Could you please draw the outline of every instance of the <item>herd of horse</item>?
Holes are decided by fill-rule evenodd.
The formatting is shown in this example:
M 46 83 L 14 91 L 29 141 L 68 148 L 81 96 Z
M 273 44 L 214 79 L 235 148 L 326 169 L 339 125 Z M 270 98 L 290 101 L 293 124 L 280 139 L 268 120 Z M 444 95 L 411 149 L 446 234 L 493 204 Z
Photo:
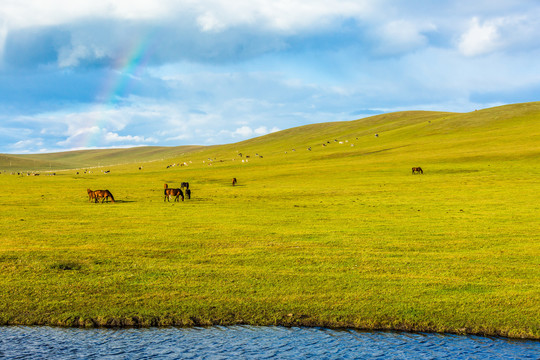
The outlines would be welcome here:
M 169 201 L 173 197 L 175 202 L 179 202 L 180 197 L 183 202 L 185 198 L 184 195 L 189 199 L 191 198 L 191 191 L 189 188 L 189 182 L 182 182 L 180 188 L 169 188 L 168 184 L 164 184 L 164 201 Z M 98 203 L 101 199 L 101 203 L 108 202 L 110 197 L 111 202 L 116 202 L 112 194 L 109 190 L 95 190 L 87 189 L 88 196 L 90 202 Z
M 184 201 L 185 195 L 189 200 L 191 197 L 191 191 L 189 188 L 189 182 L 182 182 L 179 188 L 169 188 L 167 183 L 164 184 L 164 202 L 166 201 L 170 202 L 171 199 L 174 198 L 174 202 L 179 202 L 180 200 Z M 95 201 L 93 202 L 97 203 L 100 199 L 102 203 L 110 199 L 113 203 L 115 202 L 114 198 L 112 194 L 109 190 L 97 190 L 93 191 L 87 188 L 89 198 L 89 202 Z M 423 174 L 423 171 L 421 167 L 412 167 L 412 174 Z M 235 186 L 237 183 L 237 179 L 233 177 L 232 182 L 232 186 Z

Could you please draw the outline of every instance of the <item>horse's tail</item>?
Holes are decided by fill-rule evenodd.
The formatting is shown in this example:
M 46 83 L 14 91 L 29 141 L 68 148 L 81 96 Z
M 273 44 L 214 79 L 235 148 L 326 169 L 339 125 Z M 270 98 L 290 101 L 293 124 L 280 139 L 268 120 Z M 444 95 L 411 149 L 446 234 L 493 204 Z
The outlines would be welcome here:
M 109 190 L 106 190 L 106 193 L 109 197 L 110 195 L 111 200 L 114 204 L 115 201 L 114 198 L 112 194 Z

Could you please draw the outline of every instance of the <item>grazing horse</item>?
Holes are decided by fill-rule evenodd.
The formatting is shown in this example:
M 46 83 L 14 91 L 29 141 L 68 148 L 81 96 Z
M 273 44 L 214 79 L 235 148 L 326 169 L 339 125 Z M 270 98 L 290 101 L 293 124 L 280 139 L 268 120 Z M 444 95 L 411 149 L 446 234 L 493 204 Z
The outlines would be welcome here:
M 184 200 L 184 195 L 181 189 L 180 188 L 174 189 L 170 188 L 169 189 L 167 184 L 165 184 L 164 187 L 164 201 L 170 201 L 170 197 L 173 197 L 174 195 L 174 201 L 179 201 L 179 197 L 181 196 L 183 202 Z
M 238 179 L 234 178 L 232 180 L 232 186 L 235 186 L 237 182 L 237 180 Z
M 421 167 L 412 167 L 412 174 L 417 174 L 415 173 L 422 174 L 423 174 L 423 171 Z
M 89 189 L 87 189 L 89 196 L 89 200 L 90 202 L 92 198 L 96 204 L 100 198 L 102 203 L 103 203 L 106 199 L 108 203 L 109 196 L 113 203 L 115 202 L 114 198 L 112 194 L 109 190 L 98 190 L 92 191 Z

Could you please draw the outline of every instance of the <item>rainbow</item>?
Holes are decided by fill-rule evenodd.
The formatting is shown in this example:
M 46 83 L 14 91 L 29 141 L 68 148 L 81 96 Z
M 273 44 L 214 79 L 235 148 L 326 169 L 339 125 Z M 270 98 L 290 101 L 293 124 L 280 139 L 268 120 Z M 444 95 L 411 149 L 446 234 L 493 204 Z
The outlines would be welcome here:
M 80 148 L 86 148 L 101 147 L 103 134 L 101 130 L 108 127 L 107 112 L 118 107 L 121 100 L 127 96 L 131 91 L 133 85 L 142 74 L 155 50 L 157 36 L 155 31 L 149 31 L 124 49 L 117 58 L 111 69 L 107 70 L 107 74 L 96 96 L 97 102 L 89 117 L 88 131 L 80 138 Z

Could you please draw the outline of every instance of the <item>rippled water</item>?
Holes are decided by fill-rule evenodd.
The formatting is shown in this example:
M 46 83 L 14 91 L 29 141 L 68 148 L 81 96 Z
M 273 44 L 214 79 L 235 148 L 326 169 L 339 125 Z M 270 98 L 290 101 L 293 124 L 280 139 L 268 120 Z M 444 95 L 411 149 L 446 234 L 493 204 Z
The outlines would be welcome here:
M 73 329 L 42 327 L 0 327 L 0 358 L 17 359 L 214 359 L 302 359 L 308 358 L 327 359 L 540 359 L 540 342 L 466 336 L 380 332 L 362 332 L 350 330 L 332 330 L 321 328 L 296 328 L 233 326 L 233 327 L 142 329 Z

